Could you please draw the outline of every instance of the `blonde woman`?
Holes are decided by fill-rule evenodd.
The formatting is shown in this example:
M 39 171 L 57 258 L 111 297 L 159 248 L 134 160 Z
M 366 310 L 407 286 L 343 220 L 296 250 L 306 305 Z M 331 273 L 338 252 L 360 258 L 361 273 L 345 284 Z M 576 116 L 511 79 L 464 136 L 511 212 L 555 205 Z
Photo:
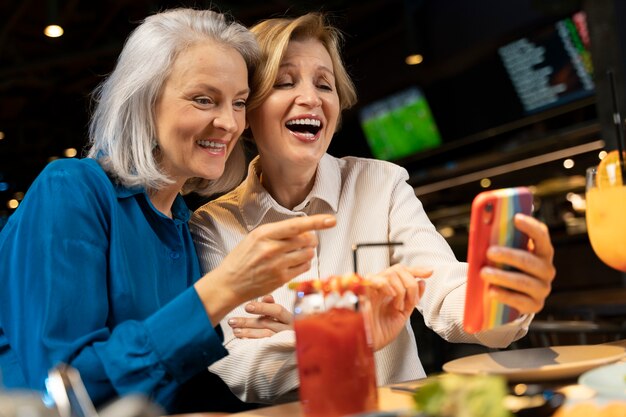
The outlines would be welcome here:
M 517 267 L 518 273 L 490 267 L 482 271 L 482 278 L 496 285 L 491 295 L 525 313 L 520 320 L 498 329 L 471 335 L 464 333 L 462 325 L 467 265 L 456 260 L 450 248 L 431 223 L 409 184 L 407 170 L 388 162 L 349 157 L 338 159 L 326 153 L 340 120 L 341 111 L 355 104 L 356 93 L 339 54 L 339 32 L 325 22 L 323 16 L 313 13 L 294 19 L 269 19 L 252 28 L 260 44 L 263 59 L 254 77 L 248 115 L 251 135 L 260 155 L 250 163 L 246 181 L 232 192 L 200 208 L 192 218 L 192 230 L 203 266 L 207 271 L 218 265 L 236 244 L 257 227 L 277 221 L 325 214 L 336 215 L 337 227 L 318 233 L 319 242 L 311 268 L 297 277 L 296 281 L 347 273 L 352 270 L 351 244 L 378 241 L 401 241 L 404 245 L 383 249 L 370 249 L 359 257 L 359 272 L 385 277 L 402 289 L 403 284 L 430 276 L 425 282 L 425 292 L 410 305 L 409 313 L 416 307 L 428 326 L 449 341 L 479 343 L 494 347 L 504 347 L 525 334 L 533 313 L 540 310 L 550 290 L 555 271 L 552 264 L 553 248 L 545 225 L 527 216 L 516 217 L 516 227 L 529 236 L 534 244 L 532 251 L 493 247 L 488 254 L 491 260 Z M 271 403 L 295 398 L 298 382 L 294 346 L 294 333 L 291 327 L 294 292 L 283 286 L 261 301 L 248 303 L 237 308 L 222 321 L 229 356 L 211 365 L 210 370 L 219 375 L 242 400 Z M 386 384 L 425 377 L 419 358 L 414 333 L 405 314 L 400 326 L 390 320 L 374 328 L 378 384 Z

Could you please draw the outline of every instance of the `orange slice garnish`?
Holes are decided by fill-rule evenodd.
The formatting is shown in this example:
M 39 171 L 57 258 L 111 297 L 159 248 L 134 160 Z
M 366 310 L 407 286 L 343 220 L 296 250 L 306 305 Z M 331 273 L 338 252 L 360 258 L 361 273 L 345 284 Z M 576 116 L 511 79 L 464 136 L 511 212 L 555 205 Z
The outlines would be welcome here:
M 596 176 L 596 183 L 599 188 L 604 188 L 614 186 L 620 186 L 624 184 L 622 176 L 622 170 L 620 166 L 619 153 L 617 150 L 613 150 L 606 155 L 601 161 L 598 166 Z M 626 151 L 623 155 L 626 161 Z
M 298 282 L 291 282 L 288 284 L 288 288 L 306 294 L 321 292 L 326 295 L 332 292 L 336 292 L 342 294 L 348 291 L 350 291 L 355 294 L 362 294 L 365 292 L 365 288 L 371 283 L 366 279 L 357 274 L 347 274 L 345 275 L 334 275 L 323 280 L 317 279 Z

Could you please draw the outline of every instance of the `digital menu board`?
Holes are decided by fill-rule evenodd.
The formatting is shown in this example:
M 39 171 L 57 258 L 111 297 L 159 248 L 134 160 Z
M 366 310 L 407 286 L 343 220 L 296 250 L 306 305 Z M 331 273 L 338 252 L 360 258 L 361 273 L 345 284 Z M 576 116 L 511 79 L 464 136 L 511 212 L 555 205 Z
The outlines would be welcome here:
M 590 42 L 584 12 L 578 12 L 571 17 L 557 21 L 554 25 L 513 42 L 507 44 L 499 48 L 498 52 L 525 112 L 530 113 L 537 112 L 594 94 L 593 69 L 589 50 Z

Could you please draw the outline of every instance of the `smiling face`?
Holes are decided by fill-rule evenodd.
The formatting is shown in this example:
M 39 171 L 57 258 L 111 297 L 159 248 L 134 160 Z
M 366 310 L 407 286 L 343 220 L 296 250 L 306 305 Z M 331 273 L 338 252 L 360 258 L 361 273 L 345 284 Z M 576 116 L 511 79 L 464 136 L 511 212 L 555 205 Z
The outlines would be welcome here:
M 197 177 L 214 180 L 222 175 L 227 158 L 245 127 L 245 106 L 249 91 L 248 87 L 247 68 L 243 57 L 233 48 L 208 41 L 190 47 L 180 53 L 173 65 L 171 73 L 165 83 L 156 104 L 155 116 L 158 142 L 160 150 L 159 161 L 163 170 L 181 186 L 188 178 Z
M 274 86 L 269 95 L 260 106 L 249 112 L 248 119 L 253 136 L 261 157 L 264 172 L 269 168 L 280 166 L 304 170 L 313 174 L 319 161 L 327 150 L 336 128 L 340 107 L 330 55 L 323 45 L 314 38 L 300 41 L 291 41 L 282 60 Z

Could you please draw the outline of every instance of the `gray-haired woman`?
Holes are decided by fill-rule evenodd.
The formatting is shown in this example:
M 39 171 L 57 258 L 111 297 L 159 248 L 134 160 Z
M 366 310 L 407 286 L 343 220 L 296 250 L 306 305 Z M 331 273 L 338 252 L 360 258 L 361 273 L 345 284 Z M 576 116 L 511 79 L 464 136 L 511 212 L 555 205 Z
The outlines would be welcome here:
M 330 227 L 336 222 L 332 216 L 314 216 L 265 226 L 254 231 L 215 269 L 202 277 L 187 223 L 190 214 L 180 194 L 182 190 L 208 194 L 229 189 L 242 178 L 244 159 L 237 140 L 245 126 L 245 108 L 249 92 L 248 79 L 260 54 L 254 36 L 243 27 L 212 11 L 177 9 L 150 16 L 131 34 L 110 77 L 96 90 L 96 106 L 90 129 L 90 149 L 87 159 L 59 160 L 48 165 L 31 187 L 23 202 L 0 233 L 0 366 L 5 386 L 43 390 L 48 370 L 59 362 L 69 363 L 79 371 L 95 404 L 132 392 L 148 394 L 171 412 L 176 412 L 183 385 L 226 354 L 215 327 L 228 311 L 245 301 L 272 291 L 307 269 L 317 242 L 313 230 Z

